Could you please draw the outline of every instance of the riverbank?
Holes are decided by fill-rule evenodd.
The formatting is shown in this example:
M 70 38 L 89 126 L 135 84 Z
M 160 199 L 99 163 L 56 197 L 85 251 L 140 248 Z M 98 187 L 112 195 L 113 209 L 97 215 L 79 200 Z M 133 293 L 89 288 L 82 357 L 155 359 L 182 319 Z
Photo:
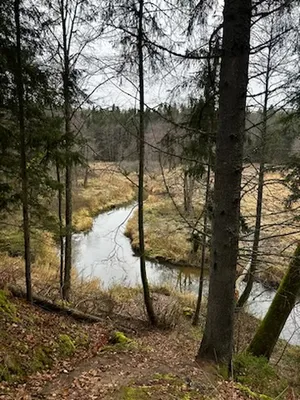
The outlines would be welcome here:
M 116 165 L 112 163 L 98 162 L 91 164 L 88 179 L 84 187 L 84 174 L 77 174 L 76 179 L 73 184 L 73 227 L 75 232 L 87 232 L 92 228 L 94 216 L 105 211 L 128 203 L 134 200 L 136 193 L 132 180 L 135 176 L 125 177 Z M 59 271 L 59 261 L 57 251 L 58 220 L 56 215 L 57 209 L 57 201 L 55 196 L 51 201 L 47 200 L 43 205 L 46 211 L 43 217 L 34 215 L 32 219 L 31 232 L 32 281 L 35 290 L 43 292 L 43 285 L 48 282 L 46 293 L 52 286 L 56 289 L 50 289 L 58 293 Z M 0 281 L 3 285 L 7 282 L 24 285 L 23 235 L 21 228 L 21 211 L 16 209 L 14 214 L 10 214 L 0 221 Z M 72 273 L 74 282 L 79 279 L 77 272 L 73 269 Z M 95 282 L 95 287 L 100 284 Z
M 129 177 L 124 175 L 117 165 L 110 163 L 102 163 L 98 162 L 91 165 L 88 179 L 85 183 L 83 178 L 79 179 L 74 192 L 73 201 L 73 227 L 75 232 L 88 232 L 92 227 L 94 217 L 101 213 L 117 207 L 123 206 L 132 202 L 136 196 L 136 190 L 132 182 L 134 176 Z
M 170 171 L 164 171 L 163 176 L 160 170 L 148 177 L 146 189 L 150 193 L 144 204 L 145 216 L 145 242 L 146 256 L 150 258 L 179 265 L 190 265 L 199 266 L 201 244 L 199 244 L 196 254 L 194 250 L 193 233 L 195 226 L 201 234 L 203 227 L 203 219 L 201 215 L 203 210 L 205 178 L 199 182 L 195 184 L 192 201 L 194 206 L 192 212 L 188 213 L 184 210 L 183 185 L 183 179 L 182 172 L 178 169 Z M 258 258 L 257 280 L 267 287 L 277 288 L 285 273 L 294 249 L 293 245 L 299 236 L 300 224 L 297 214 L 298 205 L 296 204 L 290 209 L 286 209 L 286 202 L 290 194 L 284 183 L 284 178 L 280 173 L 266 173 L 263 205 L 262 222 L 260 248 Z M 243 183 L 243 196 L 241 202 L 241 211 L 243 218 L 243 228 L 240 239 L 240 249 L 239 268 L 241 273 L 249 261 L 251 254 L 251 248 L 255 223 L 257 179 L 254 168 L 244 168 Z M 130 238 L 134 251 L 138 253 L 137 211 L 128 222 L 125 234 Z M 209 266 L 209 249 L 207 249 L 206 266 Z

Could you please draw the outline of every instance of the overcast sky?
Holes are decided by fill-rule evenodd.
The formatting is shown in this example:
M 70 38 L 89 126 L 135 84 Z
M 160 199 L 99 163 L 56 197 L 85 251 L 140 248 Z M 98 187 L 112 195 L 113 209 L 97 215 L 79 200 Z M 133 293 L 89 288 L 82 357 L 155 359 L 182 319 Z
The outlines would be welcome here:
M 117 45 L 119 40 L 118 33 L 111 31 L 89 46 L 89 60 L 85 62 L 84 69 L 90 73 L 85 82 L 87 92 L 95 91 L 91 97 L 96 104 L 102 107 L 110 107 L 114 104 L 122 108 L 138 106 L 138 93 L 137 86 L 138 78 L 134 67 L 131 72 L 127 72 L 116 77 L 115 71 L 119 64 L 118 60 L 122 47 Z M 165 102 L 170 103 L 186 103 L 188 96 L 195 88 L 194 78 L 196 73 L 201 67 L 200 61 L 187 62 L 182 57 L 169 57 L 166 52 L 166 62 L 164 66 L 159 65 L 155 72 L 150 70 L 146 60 L 145 77 L 145 99 L 148 106 L 153 107 Z M 194 49 L 206 43 L 210 33 L 222 21 L 222 1 L 219 1 L 218 6 L 210 12 L 206 19 L 206 29 L 196 25 L 194 34 L 188 38 L 186 34 L 187 20 L 180 12 L 169 11 L 164 19 L 160 21 L 162 27 L 166 35 L 163 39 L 158 39 L 167 47 L 171 47 L 178 52 L 183 53 L 187 50 Z M 285 101 L 284 89 L 277 90 L 288 77 L 297 67 L 297 59 L 292 54 L 293 47 L 283 42 L 272 51 L 274 70 L 271 75 L 271 82 L 272 94 L 269 104 L 276 105 Z M 266 49 L 260 53 L 251 57 L 250 76 L 256 75 L 258 71 L 262 74 L 256 79 L 251 78 L 249 82 L 249 94 L 254 95 L 263 91 L 264 87 L 264 67 L 266 63 L 267 51 Z M 273 20 L 265 19 L 252 30 L 252 46 L 256 46 L 265 40 L 269 40 Z M 263 96 L 256 96 L 253 100 L 249 100 L 247 104 L 258 107 L 263 103 Z

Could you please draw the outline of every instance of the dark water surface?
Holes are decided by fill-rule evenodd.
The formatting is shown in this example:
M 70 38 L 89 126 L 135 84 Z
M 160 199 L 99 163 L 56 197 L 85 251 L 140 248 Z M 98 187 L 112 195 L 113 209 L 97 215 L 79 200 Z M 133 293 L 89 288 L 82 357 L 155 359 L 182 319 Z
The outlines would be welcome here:
M 132 205 L 114 210 L 101 214 L 95 218 L 92 230 L 85 234 L 76 234 L 73 238 L 73 258 L 75 266 L 83 277 L 99 277 L 104 288 L 116 283 L 133 286 L 140 284 L 139 259 L 133 255 L 129 239 L 124 234 L 126 223 L 131 216 L 136 206 Z M 146 263 L 148 278 L 150 283 L 159 285 L 166 284 L 178 290 L 197 292 L 198 288 L 199 270 L 188 267 L 172 267 L 147 261 Z M 247 306 L 249 313 L 259 318 L 263 317 L 267 311 L 275 293 L 273 290 L 267 290 L 260 283 L 255 283 L 252 293 Z M 300 344 L 300 305 L 296 305 L 283 330 L 281 337 L 293 344 Z M 208 280 L 204 281 L 204 297 L 208 292 Z M 243 291 L 244 283 L 241 282 L 239 290 Z

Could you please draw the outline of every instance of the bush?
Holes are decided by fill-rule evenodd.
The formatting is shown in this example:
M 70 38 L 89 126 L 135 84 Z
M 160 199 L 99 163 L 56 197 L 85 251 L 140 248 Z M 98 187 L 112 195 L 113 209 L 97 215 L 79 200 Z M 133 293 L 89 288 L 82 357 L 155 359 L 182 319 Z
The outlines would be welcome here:
M 176 327 L 180 320 L 183 314 L 182 312 L 182 308 L 178 302 L 176 298 L 163 296 L 165 297 L 154 303 L 154 307 L 158 322 L 158 326 L 162 329 L 172 329 Z

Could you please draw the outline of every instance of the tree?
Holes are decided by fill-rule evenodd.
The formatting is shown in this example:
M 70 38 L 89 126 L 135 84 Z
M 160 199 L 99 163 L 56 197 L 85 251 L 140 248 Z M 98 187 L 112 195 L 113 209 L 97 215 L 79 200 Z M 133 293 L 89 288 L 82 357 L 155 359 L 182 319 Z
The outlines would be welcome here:
M 211 205 L 211 171 L 213 167 L 215 137 L 216 125 L 216 109 L 217 85 L 219 74 L 219 58 L 214 56 L 212 64 L 210 59 L 207 60 L 203 73 L 204 97 L 203 104 L 198 105 L 194 111 L 200 129 L 205 131 L 206 133 L 202 139 L 201 144 L 194 149 L 195 155 L 202 162 L 207 162 L 206 174 L 204 207 L 203 226 L 201 249 L 200 274 L 198 293 L 196 308 L 192 324 L 197 325 L 198 323 L 202 300 L 204 273 L 208 231 L 208 225 L 210 214 L 209 210 Z M 211 55 L 215 56 L 219 54 L 220 46 L 219 36 L 217 34 L 212 47 L 212 37 L 211 40 Z
M 32 302 L 31 268 L 30 239 L 29 201 L 28 196 L 28 185 L 27 158 L 26 154 L 27 150 L 27 139 L 25 127 L 24 93 L 23 72 L 22 52 L 21 41 L 20 7 L 20 0 L 14 0 L 14 14 L 16 33 L 16 55 L 17 59 L 15 71 L 15 80 L 18 102 L 18 116 L 20 140 L 20 173 L 22 185 L 21 195 L 23 219 L 24 249 L 25 267 L 26 289 L 27 301 Z
M 138 38 L 137 42 L 138 58 L 139 88 L 139 163 L 138 186 L 138 219 L 139 239 L 140 265 L 141 277 L 143 286 L 144 300 L 149 320 L 154 326 L 156 323 L 156 319 L 152 303 L 146 271 L 145 256 L 144 224 L 144 212 L 143 208 L 144 196 L 144 171 L 145 149 L 145 112 L 144 89 L 144 56 L 143 52 L 144 40 L 143 38 L 144 0 L 139 0 L 138 21 Z
M 79 88 L 78 83 L 81 73 L 77 65 L 84 51 L 93 40 L 92 13 L 96 16 L 97 14 L 93 7 L 88 3 L 84 3 L 80 0 L 73 0 L 69 1 L 61 0 L 51 1 L 45 0 L 45 3 L 48 8 L 48 14 L 45 23 L 47 30 L 49 53 L 53 63 L 56 78 L 56 82 L 60 90 L 60 100 L 57 105 L 58 113 L 61 112 L 60 106 L 62 104 L 64 125 L 64 130 L 60 144 L 63 143 L 64 159 L 60 164 L 57 170 L 57 177 L 59 182 L 64 168 L 65 176 L 65 208 L 64 217 L 65 222 L 64 231 L 62 228 L 62 204 L 61 193 L 58 194 L 59 198 L 59 204 L 60 236 L 64 233 L 64 250 L 62 247 L 62 236 L 60 240 L 61 246 L 61 290 L 63 299 L 69 300 L 71 287 L 72 249 L 72 181 L 74 164 L 79 161 L 80 155 L 76 147 L 78 143 L 78 133 L 72 121 L 76 110 L 80 108 L 81 104 L 78 100 L 84 98 L 82 105 L 88 96 Z M 86 29 L 85 34 L 80 30 L 84 25 Z M 62 265 L 64 257 L 64 271 L 62 271 Z M 60 181 L 58 186 L 61 188 Z
M 0 119 L 1 175 L 0 182 L 1 211 L 13 211 L 17 216 L 16 221 L 21 210 L 22 227 L 23 225 L 25 271 L 27 299 L 32 302 L 31 275 L 31 229 L 35 221 L 41 224 L 41 213 L 45 211 L 45 207 L 40 203 L 40 198 L 46 199 L 52 187 L 51 175 L 49 169 L 49 146 L 54 125 L 51 117 L 47 116 L 46 109 L 52 97 L 52 90 L 49 84 L 47 67 L 41 67 L 40 59 L 42 46 L 37 39 L 37 32 L 40 26 L 35 17 L 37 10 L 31 3 L 19 1 L 10 2 L 1 2 L 0 13 L 4 18 L 5 23 L 0 25 L 1 47 L 0 78 L 0 90 L 2 95 L 0 105 Z M 1 217 L 5 218 L 8 214 L 2 213 Z
M 293 257 L 290 263 L 289 268 L 277 292 L 267 313 L 259 327 L 247 350 L 250 353 L 258 357 L 262 356 L 268 359 L 271 357 L 274 348 L 287 319 L 296 303 L 300 288 L 300 244 L 298 244 Z
M 259 148 L 260 156 L 258 179 L 255 225 L 254 236 L 249 270 L 247 274 L 247 283 L 245 288 L 237 303 L 237 309 L 242 308 L 247 301 L 251 292 L 253 285 L 257 266 L 258 252 L 260 237 L 260 233 L 262 214 L 264 181 L 265 169 L 265 157 L 267 134 L 268 107 L 271 66 L 271 59 L 274 46 L 273 35 L 272 29 L 271 28 L 270 36 L 270 40 L 267 46 L 267 54 L 265 76 L 264 98 L 262 114 L 262 122 L 260 142 Z
M 68 36 L 67 27 L 68 9 L 65 4 L 64 0 L 60 0 L 60 13 L 62 33 L 62 49 L 63 53 L 62 70 L 63 89 L 64 109 L 65 135 L 66 164 L 65 173 L 65 244 L 65 252 L 64 281 L 62 291 L 63 299 L 69 300 L 71 284 L 72 250 L 72 168 L 71 151 L 73 139 L 73 134 L 71 126 L 71 96 L 70 87 L 72 86 L 70 60 L 70 43 L 73 31 L 71 32 L 69 38 Z M 75 14 L 72 21 L 75 21 L 76 16 Z M 78 7 L 77 3 L 74 7 Z
M 149 59 L 150 66 L 154 67 L 159 56 L 155 47 L 149 39 L 153 33 L 158 36 L 163 35 L 163 31 L 158 24 L 156 15 L 159 9 L 157 5 L 148 2 L 147 9 L 143 0 L 139 0 L 137 4 L 135 1 L 123 2 L 109 2 L 109 10 L 107 18 L 110 25 L 120 30 L 122 36 L 121 43 L 123 47 L 123 52 L 119 74 L 123 73 L 128 67 L 131 73 L 135 68 L 137 65 L 138 75 L 139 115 L 138 135 L 139 155 L 138 194 L 138 220 L 140 267 L 145 305 L 150 323 L 154 325 L 157 324 L 150 293 L 146 270 L 145 259 L 144 218 L 144 180 L 145 158 L 145 115 L 146 117 L 145 104 L 144 78 L 145 72 L 145 57 Z
M 234 309 L 234 299 L 239 229 L 240 201 L 240 190 L 243 155 L 243 136 L 245 121 L 246 94 L 248 79 L 248 68 L 250 45 L 251 1 L 225 0 L 224 10 L 222 54 L 219 90 L 219 127 L 216 138 L 216 150 L 214 204 L 210 278 L 207 315 L 204 335 L 196 358 L 210 360 L 216 362 L 229 362 L 232 356 Z
M 272 14 L 264 19 L 261 24 L 256 24 L 255 31 L 255 38 L 258 43 L 265 46 L 253 61 L 254 76 L 259 78 L 259 85 L 263 87 L 259 91 L 258 97 L 262 97 L 262 110 L 260 113 L 260 123 L 256 126 L 259 136 L 256 142 L 259 163 L 254 234 L 249 267 L 246 277 L 247 284 L 237 303 L 237 309 L 242 308 L 247 301 L 251 292 L 253 285 L 258 264 L 259 245 L 261 232 L 262 222 L 264 182 L 270 144 L 270 136 L 276 136 L 270 134 L 270 125 L 281 109 L 280 105 L 281 103 L 283 108 L 288 101 L 287 96 L 282 95 L 281 90 L 287 88 L 291 77 L 291 73 L 286 71 L 286 64 L 287 60 L 292 61 L 291 50 L 287 45 L 287 41 L 292 39 L 292 33 L 291 25 L 287 20 L 286 16 L 282 11 L 278 14 Z M 269 108 L 270 102 L 275 102 L 276 107 Z M 260 103 L 259 99 L 255 97 L 255 103 Z M 272 4 L 267 4 L 269 11 Z M 287 50 L 283 49 L 285 44 Z M 280 98 L 277 97 L 280 92 Z

